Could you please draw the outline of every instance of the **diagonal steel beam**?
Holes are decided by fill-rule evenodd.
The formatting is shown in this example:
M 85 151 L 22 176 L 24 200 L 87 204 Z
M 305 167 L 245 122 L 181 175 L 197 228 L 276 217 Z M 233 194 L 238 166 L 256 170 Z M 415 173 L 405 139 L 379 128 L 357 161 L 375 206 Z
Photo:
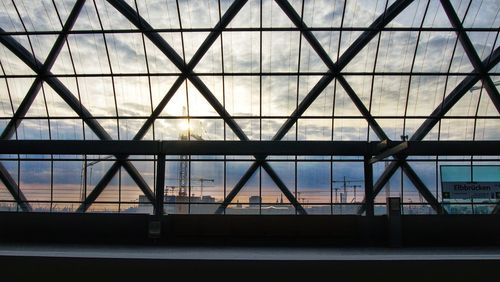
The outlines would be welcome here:
M 91 205 L 99 196 L 105 188 L 117 173 L 122 165 L 134 181 L 139 185 L 148 187 L 148 185 L 142 177 L 140 177 L 140 174 L 133 165 L 129 166 L 125 165 L 126 161 L 122 156 L 122 159 L 113 163 L 113 164 L 103 176 L 91 192 L 85 199 L 83 203 L 81 204 L 77 210 L 77 212 L 86 212 Z M 155 199 L 154 195 L 152 199 L 147 199 L 153 202 Z
M 372 199 L 376 199 L 375 198 L 380 192 L 393 175 L 397 170 L 401 164 L 402 160 L 398 160 L 391 162 L 388 167 L 386 167 L 382 174 L 377 180 L 373 187 L 373 192 Z M 359 208 L 358 213 L 360 215 L 364 213 L 367 207 L 365 202 L 366 198 L 362 203 L 361 207 Z
M 354 103 L 357 108 L 363 116 L 377 136 L 381 140 L 389 140 L 389 138 L 369 111 L 365 106 L 359 97 L 344 78 L 345 77 L 338 75 L 337 80 L 342 86 L 350 98 Z
M 120 168 L 121 165 L 120 162 L 115 162 L 111 167 L 104 175 L 96 185 L 92 191 L 86 197 L 82 204 L 78 207 L 77 212 L 84 212 L 88 210 L 88 209 L 92 204 L 98 197 L 113 178 Z
M 216 214 L 223 214 L 226 209 L 228 206 L 234 199 L 243 187 L 245 185 L 255 172 L 260 166 L 262 162 L 259 160 L 253 162 L 249 169 L 246 171 L 233 188 L 225 197 L 223 202 L 220 204 L 215 213 Z
M 185 65 L 182 59 L 168 43 L 156 32 L 149 32 L 145 34 L 181 71 L 192 83 L 211 105 L 225 122 L 233 131 L 239 139 L 245 141 L 249 140 L 247 136 L 210 90 L 203 82 L 193 71 L 194 68 L 220 35 L 222 31 L 230 22 L 247 1 L 235 1 L 226 12 L 214 29 L 205 40 L 187 65 Z M 113 6 L 135 25 L 140 28 L 151 31 L 152 27 L 129 6 L 121 0 L 108 0 Z M 295 207 L 300 212 L 305 212 L 300 204 L 269 165 L 265 165 L 265 169 L 287 198 Z M 251 176 L 254 171 L 246 174 Z M 151 117 L 152 120 L 157 117 Z
M 13 116 L 9 121 L 7 125 L 0 136 L 0 140 L 4 140 L 12 138 L 20 124 L 23 118 L 24 118 L 35 99 L 38 93 L 42 86 L 43 81 L 40 77 L 36 77 L 20 104 Z
M 179 70 L 183 73 L 175 82 L 147 120 L 146 121 L 135 136 L 133 140 L 138 140 L 142 139 L 169 101 L 180 87 L 186 78 L 189 76 L 192 82 L 207 99 L 233 130 L 238 137 L 243 140 L 249 140 L 236 123 L 229 116 L 222 105 L 220 105 L 215 97 L 199 78 L 194 75 L 193 71 L 196 66 L 225 28 L 247 1 L 235 1 L 227 11 L 193 56 L 187 66 L 184 61 L 166 41 L 156 32 L 148 32 L 144 34 L 168 58 L 173 62 Z M 112 0 L 107 1 L 112 5 L 132 23 L 137 27 L 146 31 L 152 31 L 153 29 L 146 20 L 141 17 L 133 8 L 123 1 L 119 0 Z
M 372 30 L 364 32 L 342 55 L 339 59 L 337 63 L 334 63 L 317 39 L 290 4 L 287 0 L 276 0 L 276 2 L 285 13 L 296 26 L 301 29 L 303 35 L 322 60 L 329 68 L 329 74 L 322 77 L 301 102 L 296 109 L 280 128 L 272 139 L 276 141 L 282 139 L 299 118 L 315 100 L 335 77 L 337 78 L 357 107 L 368 121 L 380 139 L 388 139 L 386 135 L 359 98 L 342 76 L 340 72 L 370 41 L 380 30 L 413 1 L 399 1 L 394 4 L 370 26 Z M 239 183 L 232 189 L 217 211 L 219 214 L 230 204 L 236 194 L 239 192 L 246 182 Z M 252 175 L 257 168 L 252 165 L 243 176 Z
M 414 0 L 398 1 L 392 5 L 380 16 L 371 24 L 369 29 L 359 36 L 355 41 L 340 57 L 338 61 L 334 63 L 328 54 L 324 49 L 315 36 L 287 0 L 276 0 L 277 3 L 295 25 L 301 29 L 303 35 L 322 60 L 328 67 L 332 75 L 336 76 L 337 80 L 342 86 L 350 98 L 374 131 L 381 140 L 387 140 L 387 136 L 358 96 L 340 72 L 378 33 L 386 25 L 407 7 Z M 305 96 L 313 101 L 309 103 L 312 103 L 319 93 L 315 96 Z M 286 125 L 290 128 L 290 120 Z
M 414 1 L 398 1 L 387 9 L 387 11 L 374 21 L 370 26 L 372 29 L 361 35 L 350 47 L 344 54 L 350 54 L 355 51 L 359 52 L 385 25 L 391 21 L 409 5 Z M 388 140 L 388 137 L 359 98 L 359 97 L 347 82 L 340 74 L 337 79 L 351 99 L 367 121 L 380 140 Z M 401 162 L 407 169 L 404 170 L 405 173 L 414 173 L 410 177 L 421 194 L 426 195 L 429 199 L 429 203 L 437 203 L 437 199 L 435 199 L 430 191 L 420 179 L 413 171 L 403 158 Z M 385 178 L 379 179 L 375 186 L 376 190 L 381 189 L 381 183 L 386 183 L 398 167 L 397 162 L 387 175 L 383 175 L 384 177 L 389 176 L 386 181 Z M 341 56 L 336 64 L 340 64 L 342 68 L 350 61 L 349 56 Z M 366 208 L 366 203 L 361 206 L 360 212 Z M 315 40 L 310 40 L 311 44 L 320 44 Z M 308 35 L 314 38 L 314 35 L 309 30 Z M 372 200 L 378 193 L 378 191 L 372 195 Z M 400 157 L 396 156 L 396 160 L 400 160 Z M 317 49 L 322 49 L 320 45 Z M 440 208 L 435 209 L 439 212 Z
M 247 2 L 246 0 L 242 1 L 235 1 L 228 9 L 221 19 L 216 25 L 187 64 L 185 64 L 182 58 L 158 33 L 153 31 L 153 27 L 149 25 L 147 21 L 140 16 L 135 10 L 122 0 L 107 0 L 112 5 L 121 13 L 133 24 L 139 28 L 150 32 L 145 32 L 145 36 L 149 38 L 152 43 L 167 57 L 171 60 L 182 73 L 182 78 L 188 78 L 191 82 L 207 100 L 241 140 L 248 140 L 242 129 L 238 126 L 217 99 L 203 82 L 193 71 L 196 66 L 223 31 L 235 16 Z M 148 123 L 150 126 L 156 117 L 152 115 Z M 182 83 L 177 82 L 173 84 L 176 88 L 180 87 Z M 171 90 L 168 93 L 174 93 L 176 92 Z M 181 77 L 178 81 L 183 80 Z M 138 131 L 143 132 L 144 130 Z
M 15 181 L 10 174 L 3 164 L 0 161 L 0 179 L 5 185 L 7 189 L 24 212 L 31 212 L 32 208 L 30 204 L 27 199 L 21 191 Z
M 284 0 L 276 0 L 276 2 L 295 25 L 300 28 L 304 37 L 322 60 L 326 64 L 330 71 L 331 75 L 335 76 L 355 105 L 381 140 L 388 139 L 386 135 L 352 88 L 339 72 L 378 34 L 379 31 L 407 7 L 413 0 L 398 1 L 392 5 L 380 16 L 371 24 L 369 29 L 359 36 L 355 41 L 340 57 L 338 61 L 334 63 L 317 39 L 288 1 Z M 292 119 L 287 120 L 283 127 L 287 130 L 292 127 L 298 118 L 316 98 L 321 92 L 314 91 L 314 88 L 304 99 L 301 104 L 292 115 Z M 328 74 L 320 80 L 317 85 L 322 85 Z
M 351 87 L 339 73 L 342 68 L 375 36 L 378 31 L 372 32 L 366 32 L 359 37 L 352 46 L 351 45 L 338 61 L 342 63 L 335 64 L 300 17 L 293 8 L 287 1 L 276 1 L 282 9 L 297 27 L 301 28 L 304 36 L 323 61 L 330 69 L 330 74 L 323 77 L 319 81 L 302 101 L 297 108 L 278 131 L 272 140 L 280 140 L 296 122 L 298 119 L 336 76 L 341 84 L 360 111 L 368 121 L 380 139 L 387 139 L 386 135 Z M 379 17 L 371 26 L 374 30 L 378 30 L 384 26 L 400 13 L 404 8 L 413 1 L 401 1 L 396 5 L 392 5 L 383 16 Z M 237 194 L 243 185 L 238 185 L 227 195 L 231 196 Z M 233 199 L 229 197 L 222 203 L 221 207 L 227 206 Z M 245 175 L 254 173 L 252 172 L 253 165 Z
M 440 105 L 439 104 L 430 115 L 415 132 L 411 137 L 409 141 L 422 141 L 424 138 L 437 123 L 467 92 L 471 88 L 480 80 L 480 76 L 476 72 L 471 72 L 461 83 L 457 85 L 443 101 Z M 400 165 L 394 160 L 385 170 L 377 183 L 383 184 L 379 186 L 375 185 L 374 190 L 374 197 L 379 193 L 387 181 L 397 169 Z M 482 62 L 486 69 L 488 71 L 493 68 L 496 64 L 500 62 L 500 46 Z M 365 207 L 364 205 L 360 208 L 359 213 L 364 212 Z M 384 180 L 386 181 L 379 181 Z
M 43 80 L 41 77 L 45 75 L 51 69 L 64 45 L 69 32 L 72 28 L 80 12 L 84 5 L 85 0 L 78 0 L 73 7 L 63 27 L 49 53 L 43 65 L 39 66 L 40 72 L 37 73 L 37 77 L 26 94 L 16 112 L 5 128 L 0 137 L 2 140 L 11 138 L 15 132 L 15 131 L 28 111 L 41 88 Z M 40 64 L 39 62 L 29 62 L 31 63 Z M 4 32 L 0 27 L 0 32 Z
M 74 111 L 78 114 L 101 140 L 112 140 L 111 136 L 104 129 L 93 117 L 91 113 L 87 110 L 63 83 L 49 71 L 47 71 L 42 77 Z M 37 59 L 32 57 L 28 51 L 14 39 L 10 36 L 0 36 L 0 41 L 10 50 L 31 68 L 37 73 L 41 72 L 40 66 L 42 65 Z M 154 200 L 154 195 L 150 188 L 147 185 L 140 174 L 132 175 L 131 176 L 134 180 L 138 179 L 142 179 L 142 181 L 135 182 L 152 203 Z M 132 163 L 128 161 L 125 161 L 121 164 L 129 171 L 134 171 Z
M 381 30 L 384 27 L 397 16 L 414 1 L 412 0 L 401 0 L 394 3 L 380 16 L 370 25 L 368 29 L 359 36 L 340 57 L 338 61 L 334 64 L 332 60 L 308 27 L 287 0 L 275 0 L 280 7 L 290 19 L 302 32 L 304 36 L 326 65 L 332 70 L 336 69 L 337 71 L 333 74 L 338 74 Z
M 465 79 L 452 90 L 449 94 L 435 109 L 430 115 L 423 123 L 415 132 L 410 138 L 410 141 L 418 141 L 422 140 L 445 114 L 466 94 L 468 90 L 476 84 L 480 79 L 480 75 L 472 71 Z M 500 47 L 499 47 L 482 62 L 487 72 L 500 62 Z
M 355 41 L 340 57 L 338 61 L 334 63 L 328 54 L 324 49 L 315 36 L 287 0 L 276 0 L 277 3 L 295 25 L 300 28 L 304 37 L 322 60 L 328 66 L 330 74 L 335 76 L 355 105 L 368 122 L 370 126 L 381 140 L 389 139 L 387 136 L 372 116 L 359 97 L 341 74 L 340 71 L 373 39 L 380 30 L 392 20 L 412 2 L 412 0 L 398 1 L 392 5 L 380 16 L 371 24 L 369 29 L 359 36 Z M 318 92 L 313 89 L 304 99 L 302 103 L 292 115 L 292 118 L 286 121 L 283 128 L 288 130 L 295 123 L 298 118 L 316 98 L 322 92 Z M 319 82 L 317 86 L 322 84 L 325 76 Z
M 391 21 L 409 5 L 414 1 L 398 1 L 390 6 L 387 10 L 370 25 L 370 29 L 362 34 L 343 54 L 335 64 L 333 62 L 314 35 L 289 3 L 285 0 L 275 0 L 282 9 L 294 23 L 298 27 L 302 30 L 304 36 L 311 46 L 318 54 L 323 61 L 329 68 L 333 75 L 337 74 L 337 79 L 360 112 L 368 122 L 370 126 L 381 140 L 386 140 L 388 137 L 359 98 L 359 97 L 339 72 L 351 61 L 353 57 L 357 54 L 379 33 L 381 29 Z M 420 185 L 418 188 L 426 190 L 421 192 L 428 195 L 429 190 L 424 186 Z
M 414 1 L 412 0 L 398 0 L 387 8 L 387 10 L 372 23 L 367 31 L 363 32 L 363 34 L 355 41 L 350 46 L 339 59 L 337 63 L 341 69 L 347 65 L 354 57 L 358 53 L 365 47 L 367 43 L 377 35 L 383 27 L 384 27 L 397 16 L 407 7 Z
M 293 126 L 297 121 L 298 119 L 307 109 L 322 92 L 330 83 L 334 79 L 334 75 L 324 75 L 318 82 L 310 91 L 304 98 L 290 116 L 284 123 L 273 137 L 272 140 L 276 141 L 282 139 Z
M 269 164 L 269 163 L 264 161 L 261 165 L 268 174 L 274 181 L 283 194 L 290 202 L 295 208 L 296 209 L 298 214 L 305 215 L 308 213 L 305 210 L 295 197 L 286 186 L 286 184 L 282 181 L 278 175 L 274 170 Z
M 447 213 L 441 206 L 436 198 L 429 190 L 423 182 L 417 175 L 416 173 L 406 161 L 402 161 L 401 167 L 410 180 L 414 185 L 418 191 L 431 207 L 439 214 L 443 213 Z
M 68 33 L 72 28 L 86 0 L 78 0 L 73 7 L 63 27 L 42 66 L 40 62 L 36 62 L 40 70 L 35 79 L 12 118 L 10 120 L 0 136 L 0 140 L 10 139 L 14 134 L 22 120 L 27 113 L 42 86 L 43 79 L 41 79 L 41 76 L 45 75 L 52 67 L 56 60 L 65 43 Z M 6 169 L 2 165 L 0 168 L 0 172 L 2 175 L 2 180 L 14 198 L 21 206 L 24 211 L 31 211 L 31 206 L 26 202 L 26 198 Z M 27 58 L 31 57 L 30 52 L 26 50 L 22 51 Z M 0 32 L 3 34 L 4 30 L 0 28 Z M 1 35 L 0 39 L 4 37 Z
M 476 51 L 469 37 L 465 31 L 462 24 L 451 3 L 447 0 L 441 0 L 441 4 L 443 7 L 449 19 L 451 24 L 455 30 L 457 34 L 459 40 L 464 49 L 464 50 L 477 73 L 479 73 L 481 79 L 484 87 L 497 110 L 500 114 L 500 95 L 490 76 L 488 74 L 488 70 L 485 69 L 484 65 Z
M 451 4 L 446 0 L 440 0 L 443 6 L 453 27 L 455 28 L 460 41 L 464 49 L 475 69 L 478 75 L 471 74 L 458 85 L 433 112 L 430 116 L 415 133 L 410 140 L 422 140 L 425 136 L 456 102 L 475 84 L 482 78 L 483 84 L 498 111 L 500 112 L 500 97 L 494 83 L 488 75 L 488 71 L 495 66 L 498 61 L 497 49 L 487 58 L 482 63 L 473 46 Z M 406 162 L 402 163 L 403 170 L 414 184 L 421 194 L 421 195 L 430 199 L 428 202 L 438 212 L 447 212 L 440 208 L 436 209 L 434 206 L 438 207 L 434 197 Z M 394 162 L 389 166 L 393 169 L 396 164 Z M 364 209 L 363 205 L 360 211 Z

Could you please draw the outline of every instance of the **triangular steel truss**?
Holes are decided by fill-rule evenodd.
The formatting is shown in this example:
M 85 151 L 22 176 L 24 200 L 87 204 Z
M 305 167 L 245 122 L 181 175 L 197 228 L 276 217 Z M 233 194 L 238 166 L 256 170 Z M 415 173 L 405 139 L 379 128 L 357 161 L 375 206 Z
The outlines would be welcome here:
M 327 67 L 328 71 L 309 92 L 272 138 L 273 142 L 281 140 L 316 99 L 334 79 L 340 84 L 364 118 L 380 140 L 389 140 L 387 135 L 344 77 L 342 71 L 365 46 L 380 34 L 381 30 L 411 4 L 413 0 L 399 0 L 386 7 L 384 12 L 356 39 L 335 62 L 327 53 L 303 20 L 302 16 L 285 0 L 275 0 L 277 4 L 299 30 L 301 34 Z M 192 83 L 240 140 L 245 141 L 250 140 L 242 129 L 210 90 L 194 71 L 200 61 L 246 3 L 246 0 L 233 2 L 192 57 L 187 63 L 136 10 L 122 0 L 107 0 L 111 5 L 142 32 L 142 37 L 148 39 L 179 69 L 181 73 L 132 140 L 142 140 L 175 93 L 187 79 Z M 85 4 L 85 0 L 78 0 L 75 4 L 44 63 L 38 60 L 22 45 L 0 28 L 0 42 L 34 71 L 37 75 L 19 107 L 0 136 L 3 141 L 16 135 L 17 128 L 45 83 L 55 90 L 58 94 L 101 140 L 112 140 L 112 138 L 72 92 L 56 77 L 51 73 L 51 69 L 64 45 L 67 41 L 67 37 Z M 449 0 L 441 0 L 441 4 L 457 34 L 457 39 L 462 46 L 474 69 L 443 101 L 422 124 L 410 139 L 412 141 L 421 141 L 439 121 L 477 82 L 481 81 L 496 109 L 500 113 L 500 95 L 488 73 L 500 60 L 500 48 L 495 49 L 485 60 L 481 61 Z M 266 156 L 255 156 L 255 161 L 228 194 L 216 212 L 222 214 L 257 169 L 263 168 L 299 214 L 306 214 L 305 210 L 293 194 L 266 160 Z M 151 202 L 155 203 L 155 195 L 132 163 L 127 160 L 128 156 L 118 155 L 115 161 L 78 209 L 83 213 L 96 200 L 121 167 L 125 169 Z M 395 157 L 394 161 L 388 166 L 374 185 L 373 198 L 377 195 L 395 172 L 400 167 L 428 203 L 438 212 L 443 212 L 438 201 L 404 158 Z M 27 211 L 31 210 L 31 206 L 5 167 L 0 162 L 0 178 L 23 210 Z M 362 206 L 360 213 L 365 210 Z

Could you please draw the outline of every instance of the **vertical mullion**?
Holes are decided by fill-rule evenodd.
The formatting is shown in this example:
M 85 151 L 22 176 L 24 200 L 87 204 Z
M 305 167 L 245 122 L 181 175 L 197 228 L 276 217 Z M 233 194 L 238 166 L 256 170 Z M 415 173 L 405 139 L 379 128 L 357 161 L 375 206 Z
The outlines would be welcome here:
M 366 155 L 365 157 L 364 155 L 364 175 L 365 196 L 366 212 L 366 216 L 374 216 L 374 203 L 373 182 L 373 164 L 369 163 L 370 159 L 370 155 Z
M 370 90 L 368 112 L 371 116 L 372 109 L 372 105 L 373 95 L 374 85 L 375 75 L 378 59 L 380 45 L 382 33 L 380 28 L 377 33 L 378 39 L 377 37 L 377 42 L 375 54 L 374 63 L 372 72 L 372 76 Z M 368 124 L 367 131 L 367 142 L 370 141 L 370 124 Z M 387 10 L 388 0 L 386 0 L 384 11 L 384 15 Z M 365 120 L 368 117 L 364 116 Z
M 120 140 L 120 119 L 117 117 L 119 116 L 117 102 L 116 87 L 115 85 L 114 74 L 111 62 L 111 58 L 107 41 L 106 36 L 99 11 L 96 4 L 95 0 L 94 1 L 94 7 L 96 11 L 96 13 L 102 33 L 104 44 L 105 49 L 111 77 L 112 89 L 113 93 L 116 119 L 117 133 L 117 139 Z
M 448 66 L 447 73 L 445 81 L 443 94 L 442 99 L 443 103 L 446 97 L 446 90 L 448 85 L 449 77 L 451 74 L 451 69 L 456 50 L 459 42 L 459 37 L 457 34 L 456 38 L 450 61 Z M 465 12 L 461 22 L 463 23 L 469 11 L 470 7 L 472 3 L 472 0 L 470 0 Z M 441 117 L 438 122 L 438 140 L 440 140 L 441 136 Z
M 262 86 L 263 58 L 263 54 L 262 56 L 263 48 L 263 42 L 262 44 L 263 36 L 263 30 L 262 32 L 263 24 L 263 0 L 260 0 L 260 7 L 259 24 L 260 28 L 259 35 L 259 140 L 262 140 Z
M 81 205 L 83 205 L 87 196 L 87 184 L 88 186 L 87 179 L 88 174 L 87 176 L 88 159 L 88 155 L 84 155 L 84 185 L 83 189 L 84 191 L 82 196 L 80 200 L 81 200 L 80 206 Z
M 298 177 L 297 178 L 298 166 L 298 158 L 296 154 L 294 157 L 294 172 L 295 176 L 294 187 L 295 192 L 294 196 L 296 197 L 299 204 L 301 204 L 298 195 L 298 187 L 297 183 Z M 298 64 L 297 73 L 298 73 L 300 73 L 301 64 L 301 60 L 302 38 L 302 28 L 299 32 L 299 42 L 298 55 L 297 66 Z M 298 108 L 299 102 L 299 92 L 300 80 L 300 76 L 297 74 L 297 79 L 296 102 L 296 109 Z M 298 133 L 299 123 L 297 119 L 297 123 L 295 125 L 295 139 L 297 142 L 298 138 Z M 305 4 L 305 0 L 302 0 L 301 13 L 301 22 L 303 22 L 304 8 Z M 298 212 L 295 208 L 295 213 L 297 216 Z
M 347 4 L 347 0 L 344 2 L 341 19 L 339 35 L 337 50 L 336 62 L 339 62 L 338 61 L 340 57 L 340 48 L 342 40 L 342 34 L 344 23 L 346 8 Z M 337 85 L 337 80 L 335 80 L 333 86 L 333 90 L 332 113 L 332 121 L 331 126 L 332 124 L 331 140 L 333 141 L 334 140 L 334 136 L 335 130 L 334 132 L 335 124 L 335 109 Z M 331 193 L 331 213 L 333 216 L 335 209 L 334 210 L 333 198 L 334 184 L 333 173 L 333 168 L 334 170 L 333 161 L 333 156 L 330 158 L 332 159 L 331 164 L 332 162 L 331 169 L 331 177 L 330 181 Z M 335 205 L 338 205 L 337 201 L 335 201 Z
M 17 170 L 17 194 L 18 196 L 21 192 L 20 187 L 21 167 L 21 162 L 20 155 L 18 155 Z M 16 211 L 19 211 L 20 206 L 18 202 Z M 23 202 L 22 201 L 22 206 L 23 206 L 27 203 Z
M 420 41 L 422 30 L 423 25 L 428 12 L 428 9 L 430 4 L 430 0 L 428 0 L 426 5 L 422 19 L 419 28 L 418 34 L 417 36 L 415 48 L 410 69 L 410 74 L 408 84 L 407 93 L 405 102 L 405 106 L 403 122 L 403 136 L 406 136 L 406 123 L 408 111 L 408 105 L 411 87 L 412 79 L 412 75 L 414 68 L 415 63 Z
M 50 182 L 50 202 L 49 207 L 50 205 L 49 211 L 52 212 L 53 197 L 54 195 L 53 191 L 54 177 L 53 178 L 54 170 L 54 162 L 53 155 L 51 155 L 51 165 Z
M 226 94 L 225 75 L 225 66 L 224 55 L 223 38 L 223 34 L 222 31 L 220 37 L 221 59 L 222 82 L 222 104 L 225 109 L 226 107 Z M 227 197 L 226 196 L 226 173 L 227 159 L 227 155 L 223 155 L 223 198 Z M 222 14 L 221 9 L 221 5 L 220 0 L 218 0 L 218 7 L 219 23 L 221 20 Z M 223 140 L 227 141 L 226 140 L 226 125 L 224 120 L 223 122 Z M 224 215 L 226 211 L 226 209 L 225 208 L 224 211 Z
M 120 168 L 118 172 L 118 213 L 122 212 L 121 211 L 122 193 L 122 168 Z

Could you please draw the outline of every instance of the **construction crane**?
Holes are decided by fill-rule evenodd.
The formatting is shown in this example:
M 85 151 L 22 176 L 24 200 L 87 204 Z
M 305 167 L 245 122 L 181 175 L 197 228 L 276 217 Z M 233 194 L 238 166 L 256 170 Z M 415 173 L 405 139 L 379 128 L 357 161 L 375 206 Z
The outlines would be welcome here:
M 200 182 L 200 185 L 192 185 L 191 183 L 190 187 L 200 187 L 200 199 L 203 195 L 203 189 L 206 187 L 210 187 L 205 185 L 206 182 L 212 182 L 212 183 L 216 180 L 209 178 L 204 178 L 198 177 L 200 178 L 195 177 L 191 177 L 191 182 L 196 182 L 194 181 Z M 172 192 L 172 196 L 175 196 L 174 190 L 179 187 L 177 187 L 172 185 L 166 185 L 165 188 L 165 195 L 168 196 L 169 190 Z M 179 190 L 178 196 L 187 196 L 187 191 L 183 191 Z M 178 178 L 166 178 L 166 180 L 180 181 L 180 179 Z
M 200 198 L 204 197 L 203 196 L 203 192 L 204 184 L 206 182 L 212 182 L 213 184 L 214 180 L 215 179 L 201 178 L 196 178 L 198 179 L 193 179 L 199 181 L 200 183 Z
M 356 202 L 357 198 L 357 188 L 361 188 L 361 185 L 356 185 L 354 184 L 348 185 L 348 183 L 362 183 L 365 181 L 361 180 L 347 180 L 345 176 L 344 175 L 343 180 L 333 180 L 332 183 L 342 183 L 343 194 L 342 192 L 341 195 L 341 203 L 342 201 L 342 196 L 345 198 L 344 202 L 347 202 L 347 188 L 353 188 L 353 192 L 354 192 L 352 201 L 350 202 Z M 335 190 L 335 202 L 338 203 L 337 198 L 337 193 L 339 189 L 340 188 L 334 188 Z
M 188 177 L 188 171 L 189 155 L 181 155 L 180 158 L 178 180 L 179 178 L 179 196 L 183 197 L 187 197 Z M 204 140 L 202 136 L 202 129 L 201 122 L 197 128 L 190 125 L 189 121 L 182 122 L 179 126 L 181 130 L 179 134 L 179 139 L 182 141 L 187 141 L 191 139 L 191 138 L 195 140 L 200 141 Z M 183 116 L 187 115 L 186 107 L 183 107 Z

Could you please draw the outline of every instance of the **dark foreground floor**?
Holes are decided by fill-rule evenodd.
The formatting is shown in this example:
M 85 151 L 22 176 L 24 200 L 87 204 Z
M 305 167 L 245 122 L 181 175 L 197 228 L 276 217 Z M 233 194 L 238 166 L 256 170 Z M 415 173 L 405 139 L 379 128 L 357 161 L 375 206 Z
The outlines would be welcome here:
M 340 281 L 390 281 L 497 281 L 500 274 L 500 248 L 368 248 L 262 247 L 219 247 L 128 246 L 11 244 L 0 246 L 0 266 L 2 281 L 94 281 L 120 281 L 124 279 L 138 281 L 167 281 L 180 278 L 186 281 L 192 281 L 195 277 L 199 281 L 267 281 L 271 280 L 280 281 Z
M 384 216 L 367 217 L 361 216 L 223 216 L 170 215 L 162 217 L 160 223 L 161 237 L 153 239 L 149 237 L 153 220 L 148 215 L 92 214 L 0 213 L 0 282 L 23 281 L 87 281 L 218 281 L 222 282 L 245 281 L 412 281 L 500 281 L 500 215 L 476 216 L 403 216 L 398 220 Z M 403 248 L 390 248 L 386 246 L 403 246 Z

